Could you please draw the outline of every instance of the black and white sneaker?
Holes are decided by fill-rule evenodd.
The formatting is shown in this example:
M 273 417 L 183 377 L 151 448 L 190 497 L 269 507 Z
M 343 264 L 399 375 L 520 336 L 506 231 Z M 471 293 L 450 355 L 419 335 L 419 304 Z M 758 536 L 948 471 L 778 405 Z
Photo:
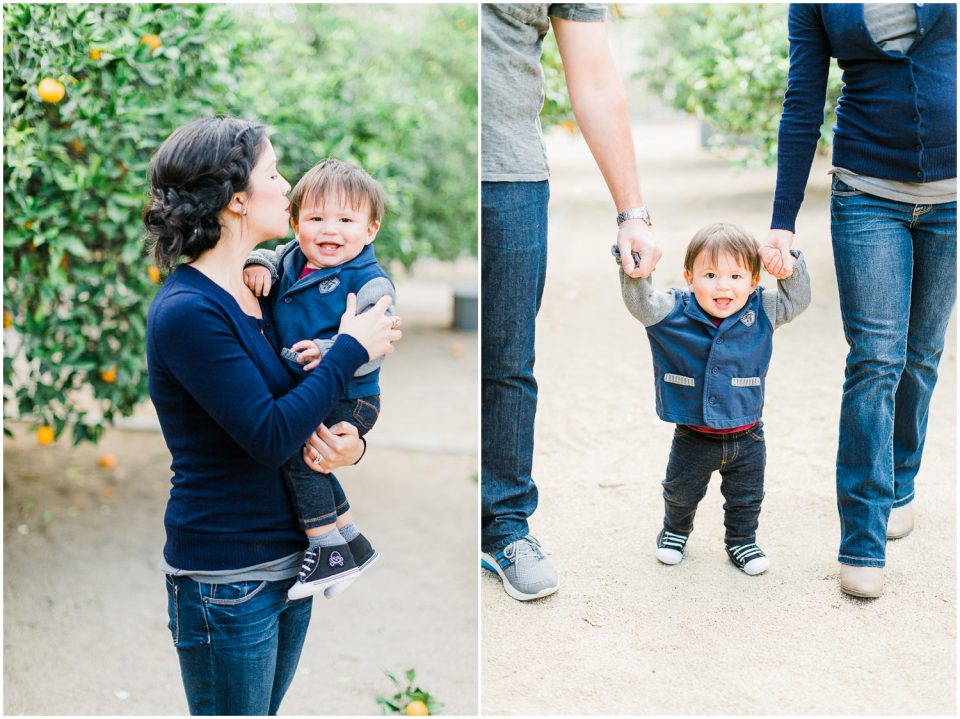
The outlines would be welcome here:
M 319 546 L 306 549 L 300 573 L 296 582 L 288 591 L 288 598 L 292 600 L 308 597 L 321 591 L 330 585 L 357 574 L 359 570 L 348 544 L 331 546 Z
M 726 551 L 732 563 L 747 574 L 751 576 L 761 574 L 769 568 L 769 559 L 755 543 L 749 543 L 747 544 L 726 546 Z
M 684 556 L 684 547 L 689 535 L 675 534 L 665 529 L 662 529 L 657 538 L 656 556 L 663 564 L 674 565 L 680 563 Z
M 375 563 L 380 556 L 364 535 L 358 534 L 354 539 L 349 541 L 348 545 L 356 563 L 358 571 L 354 574 L 326 587 L 323 595 L 329 600 L 344 590 L 366 570 Z

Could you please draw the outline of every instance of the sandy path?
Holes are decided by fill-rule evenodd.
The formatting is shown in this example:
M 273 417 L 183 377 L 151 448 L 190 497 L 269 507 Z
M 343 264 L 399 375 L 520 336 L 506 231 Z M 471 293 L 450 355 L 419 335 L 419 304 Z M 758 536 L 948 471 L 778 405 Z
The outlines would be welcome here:
M 845 348 L 839 316 L 829 237 L 827 165 L 818 160 L 799 221 L 797 247 L 807 253 L 815 299 L 805 314 L 776 333 L 764 415 L 768 452 L 766 495 L 758 538 L 773 563 L 767 574 L 751 579 L 734 568 L 723 554 L 722 502 L 716 477 L 702 503 L 684 563 L 672 568 L 657 563 L 652 546 L 662 518 L 660 487 L 673 428 L 655 417 L 650 351 L 642 329 L 624 309 L 608 247 L 616 238 L 609 198 L 581 140 L 557 131 L 547 137 L 553 172 L 549 274 L 538 326 L 537 369 L 540 391 L 534 474 L 541 489 L 540 507 L 531 524 L 560 570 L 562 587 L 554 597 L 523 605 L 508 598 L 490 574 L 481 579 L 482 647 L 482 711 L 487 714 L 949 714 L 956 712 L 956 328 L 952 322 L 933 406 L 924 464 L 917 482 L 917 530 L 908 538 L 889 544 L 886 594 L 877 601 L 854 600 L 839 593 L 836 552 L 839 535 L 833 472 Z M 639 124 L 635 132 L 645 196 L 664 254 L 655 277 L 659 289 L 680 284 L 683 249 L 696 228 L 720 218 L 742 224 L 760 237 L 768 226 L 775 171 L 766 168 L 739 172 L 698 149 L 696 124 L 685 119 Z
M 377 567 L 337 600 L 315 599 L 313 619 L 298 673 L 280 711 L 284 714 L 378 715 L 375 696 L 393 692 L 380 667 L 399 672 L 415 666 L 422 686 L 446 703 L 449 713 L 472 714 L 477 712 L 477 663 L 476 534 L 470 530 L 476 523 L 476 336 L 417 325 L 414 303 L 409 302 L 405 340 L 384 370 L 384 415 L 371 436 L 371 451 L 359 466 L 341 472 L 358 519 L 383 555 Z M 162 517 L 168 489 L 169 456 L 158 432 L 111 431 L 100 448 L 39 447 L 19 424 L 17 440 L 4 441 L 4 714 L 60 714 L 177 715 L 187 713 L 175 651 L 166 624 L 166 598 L 158 563 L 163 541 Z M 116 453 L 121 461 L 116 470 L 100 470 L 95 463 L 101 450 Z

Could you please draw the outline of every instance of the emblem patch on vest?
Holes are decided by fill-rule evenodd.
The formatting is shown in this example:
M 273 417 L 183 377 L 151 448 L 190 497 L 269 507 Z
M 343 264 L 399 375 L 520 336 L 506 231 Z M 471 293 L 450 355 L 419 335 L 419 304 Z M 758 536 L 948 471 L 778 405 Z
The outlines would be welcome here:
M 755 312 L 750 310 L 741 315 L 740 322 L 749 327 L 753 325 L 755 321 L 756 317 Z
M 329 558 L 329 567 L 340 566 L 340 567 L 344 566 L 344 559 L 338 551 L 333 551 Z
M 332 277 L 317 284 L 318 293 L 325 294 L 332 292 L 340 285 L 340 281 L 338 277 Z

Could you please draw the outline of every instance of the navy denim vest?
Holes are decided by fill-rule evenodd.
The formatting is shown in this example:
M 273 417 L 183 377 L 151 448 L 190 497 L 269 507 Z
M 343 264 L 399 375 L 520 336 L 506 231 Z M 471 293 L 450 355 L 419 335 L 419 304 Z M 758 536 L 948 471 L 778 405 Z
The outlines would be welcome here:
M 391 279 L 376 261 L 372 243 L 366 246 L 357 257 L 336 267 L 317 270 L 301 280 L 296 279 L 307 261 L 297 242 L 291 242 L 278 259 L 279 278 L 273 308 L 273 318 L 283 345 L 288 347 L 303 339 L 329 339 L 337 333 L 348 293 L 357 293 L 365 284 L 379 277 Z M 350 399 L 379 394 L 379 368 L 372 372 L 352 379 L 345 393 L 345 398 Z M 300 366 L 290 361 L 284 361 L 288 369 L 297 380 L 302 380 L 305 375 Z
M 739 427 L 759 420 L 762 412 L 765 378 L 772 352 L 773 325 L 763 309 L 761 299 L 762 288 L 757 288 L 739 312 L 723 320 L 719 327 L 714 325 L 690 292 L 673 289 L 677 301 L 670 313 L 661 321 L 646 328 L 652 352 L 655 380 L 657 413 L 662 420 L 675 423 L 724 429 Z

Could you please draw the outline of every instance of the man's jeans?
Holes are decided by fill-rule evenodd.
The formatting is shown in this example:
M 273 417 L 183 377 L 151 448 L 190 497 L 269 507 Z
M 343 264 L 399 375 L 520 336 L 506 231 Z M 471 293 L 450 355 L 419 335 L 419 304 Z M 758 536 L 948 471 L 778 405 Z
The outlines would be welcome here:
M 549 196 L 548 181 L 527 183 L 482 182 L 481 298 L 481 366 L 482 370 L 481 489 L 482 504 L 481 545 L 483 551 L 495 551 L 528 534 L 527 520 L 537 507 L 538 491 L 531 476 L 537 389 L 533 372 L 536 316 L 540 305 L 545 279 L 547 251 L 547 208 Z
M 855 189 L 834 178 L 831 205 L 832 237 L 843 327 L 848 346 L 840 421 L 836 476 L 838 504 L 841 523 L 840 563 L 856 566 L 883 567 L 885 562 L 886 526 L 891 508 L 907 505 L 914 499 L 914 480 L 919 468 L 927 426 L 929 405 L 947 327 L 956 296 L 956 204 L 916 205 L 875 197 Z
M 275 715 L 296 671 L 311 614 L 312 597 L 288 602 L 287 591 L 297 578 L 277 582 L 253 581 L 230 584 L 199 583 L 189 577 L 166 575 L 168 601 L 169 627 L 177 650 L 190 713 L 196 715 Z
M 764 496 L 765 441 L 761 422 L 748 430 L 716 435 L 698 432 L 682 425 L 676 426 L 665 478 L 662 484 L 665 507 L 664 528 L 676 534 L 689 535 L 693 529 L 693 521 L 699 503 L 705 495 L 712 472 L 719 470 L 721 477 L 721 492 L 725 500 L 724 506 L 725 542 L 728 546 L 755 542 L 762 500 Z

